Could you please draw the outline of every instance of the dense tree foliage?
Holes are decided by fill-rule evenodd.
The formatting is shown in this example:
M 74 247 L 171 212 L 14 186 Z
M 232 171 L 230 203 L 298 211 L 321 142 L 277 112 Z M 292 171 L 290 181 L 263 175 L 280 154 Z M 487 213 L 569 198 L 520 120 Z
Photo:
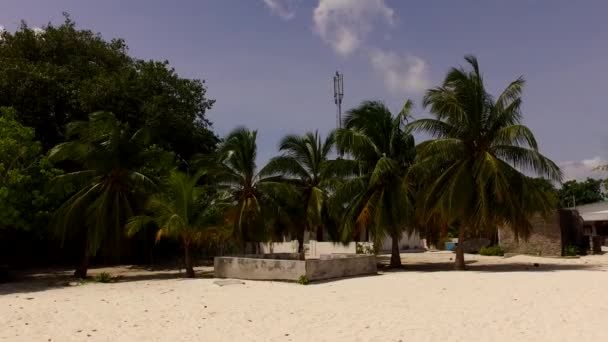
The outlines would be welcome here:
M 48 227 L 52 214 L 67 209 L 59 206 L 83 184 L 78 183 L 88 171 L 80 161 L 66 160 L 52 164 L 46 156 L 51 149 L 70 140 L 70 122 L 87 121 L 89 114 L 99 111 L 113 112 L 117 123 L 131 134 L 141 129 L 154 138 L 155 145 L 145 147 L 147 155 L 155 154 L 163 157 L 146 160 L 132 171 L 148 175 L 156 183 L 164 181 L 169 171 L 176 166 L 174 155 L 183 162 L 195 154 L 208 154 L 214 151 L 218 140 L 211 130 L 206 114 L 215 102 L 206 97 L 206 87 L 203 81 L 180 78 L 166 61 L 140 60 L 129 56 L 126 43 L 122 39 L 106 40 L 100 35 L 79 27 L 67 16 L 61 25 L 48 24 L 41 29 L 32 29 L 25 22 L 14 32 L 4 31 L 0 33 L 0 106 L 11 107 L 2 111 L 0 145 L 3 151 L 0 157 L 2 180 L 0 187 L 0 227 L 3 232 L 0 238 L 0 257 L 10 259 L 1 263 L 21 263 L 18 256 L 23 249 L 17 246 L 30 244 L 32 248 L 30 262 L 45 260 L 61 261 L 61 255 L 71 256 L 77 254 L 72 248 L 83 240 L 82 231 L 73 236 L 68 233 L 65 247 L 60 253 Z M 66 172 L 63 191 L 48 192 L 50 179 Z M 111 243 L 107 240 L 99 246 L 104 248 L 104 255 L 116 253 L 128 255 L 126 248 Z M 145 202 L 145 198 L 137 198 L 137 202 Z M 58 156 L 52 152 L 53 160 Z
M 47 158 L 41 155 L 41 144 L 35 140 L 34 130 L 20 124 L 16 119 L 16 113 L 13 109 L 0 107 L 0 232 L 4 229 L 33 229 L 36 225 L 32 223 L 42 224 L 49 216 L 48 210 L 54 205 L 53 199 L 48 197 L 44 192 L 45 184 L 53 177 L 59 174 L 60 170 L 53 168 Z
M 120 39 L 106 41 L 100 35 L 87 30 L 80 30 L 67 15 L 65 22 L 57 27 L 51 24 L 35 31 L 23 23 L 16 33 L 4 32 L 0 41 L 0 106 L 12 106 L 17 112 L 17 118 L 23 125 L 35 128 L 36 136 L 45 151 L 64 140 L 65 127 L 70 121 L 86 119 L 89 113 L 102 110 L 116 113 L 117 119 L 135 128 L 148 126 L 154 130 L 164 148 L 175 152 L 186 160 L 194 153 L 209 152 L 215 145 L 218 139 L 210 132 L 205 113 L 215 102 L 206 98 L 206 87 L 202 81 L 180 78 L 167 62 L 145 61 L 129 57 L 126 43 Z
M 587 178 L 586 180 L 582 181 L 571 180 L 564 183 L 558 193 L 560 206 L 567 208 L 602 201 L 606 199 L 606 195 L 604 189 L 606 182 L 602 180 Z

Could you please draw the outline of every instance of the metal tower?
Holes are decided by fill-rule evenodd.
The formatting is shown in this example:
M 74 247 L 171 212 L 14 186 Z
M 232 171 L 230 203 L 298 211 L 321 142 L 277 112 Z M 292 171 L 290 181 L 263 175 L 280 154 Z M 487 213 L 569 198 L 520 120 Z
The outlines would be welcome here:
M 337 107 L 336 126 L 338 129 L 342 127 L 342 113 L 341 109 L 342 101 L 344 93 L 343 84 L 343 75 L 339 72 L 337 70 L 333 78 L 334 86 L 334 97 L 335 103 Z

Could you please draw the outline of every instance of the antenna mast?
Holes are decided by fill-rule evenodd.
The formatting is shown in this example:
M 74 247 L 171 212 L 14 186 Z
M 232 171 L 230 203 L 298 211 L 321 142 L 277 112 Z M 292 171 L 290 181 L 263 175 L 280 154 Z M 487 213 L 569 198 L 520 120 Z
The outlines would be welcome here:
M 338 129 L 342 127 L 342 113 L 341 109 L 342 101 L 344 93 L 343 86 L 343 74 L 337 71 L 336 72 L 333 78 L 334 86 L 334 97 L 335 103 L 337 107 L 336 126 Z

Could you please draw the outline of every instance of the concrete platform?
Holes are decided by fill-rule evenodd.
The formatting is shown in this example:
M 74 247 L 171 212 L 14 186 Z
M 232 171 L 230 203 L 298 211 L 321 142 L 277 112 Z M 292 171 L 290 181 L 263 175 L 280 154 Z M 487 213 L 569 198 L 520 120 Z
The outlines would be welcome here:
M 321 255 L 319 259 L 297 260 L 298 254 L 282 253 L 268 255 L 221 257 L 214 258 L 214 275 L 218 278 L 227 278 L 257 280 L 271 280 L 298 281 L 303 275 L 310 281 L 314 281 L 362 275 L 377 274 L 376 256 L 372 255 L 350 254 L 335 254 Z

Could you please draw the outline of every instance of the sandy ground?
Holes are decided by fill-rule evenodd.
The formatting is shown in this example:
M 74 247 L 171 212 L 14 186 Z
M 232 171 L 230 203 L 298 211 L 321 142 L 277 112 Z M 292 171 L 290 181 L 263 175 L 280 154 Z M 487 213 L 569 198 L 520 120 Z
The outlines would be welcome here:
M 403 254 L 406 271 L 384 272 L 377 276 L 346 279 L 303 286 L 291 283 L 246 281 L 242 284 L 219 287 L 209 275 L 209 269 L 198 269 L 204 278 L 182 279 L 173 271 L 149 271 L 131 268 L 95 269 L 93 274 L 103 271 L 122 276 L 118 282 L 109 284 L 92 283 L 76 286 L 62 286 L 61 274 L 40 274 L 24 283 L 0 284 L 0 341 L 515 341 L 600 341 L 608 338 L 608 330 L 605 323 L 608 316 L 608 255 L 590 256 L 577 259 L 555 259 L 518 256 L 510 258 L 467 256 L 470 270 L 465 272 L 449 271 L 452 253 Z

